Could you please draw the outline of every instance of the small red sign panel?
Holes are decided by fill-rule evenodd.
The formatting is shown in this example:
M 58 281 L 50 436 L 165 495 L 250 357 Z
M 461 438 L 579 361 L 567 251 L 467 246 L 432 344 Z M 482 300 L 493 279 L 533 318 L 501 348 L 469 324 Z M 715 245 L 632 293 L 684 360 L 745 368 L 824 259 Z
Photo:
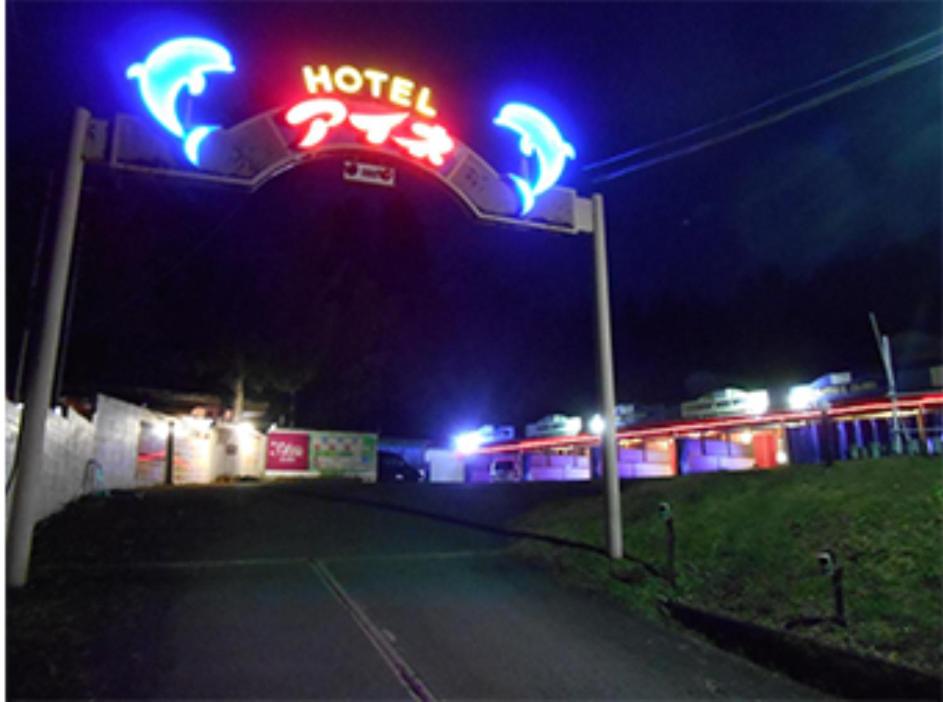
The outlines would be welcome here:
M 279 432 L 275 431 L 268 434 L 267 448 L 266 470 L 275 471 L 281 470 L 288 471 L 307 471 L 309 467 L 309 437 L 307 433 L 285 432 Z

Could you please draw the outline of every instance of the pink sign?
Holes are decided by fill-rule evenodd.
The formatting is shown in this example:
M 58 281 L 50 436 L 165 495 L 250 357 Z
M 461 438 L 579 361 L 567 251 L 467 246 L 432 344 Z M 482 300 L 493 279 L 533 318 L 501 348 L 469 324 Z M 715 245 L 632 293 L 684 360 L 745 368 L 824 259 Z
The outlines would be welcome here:
M 307 471 L 309 467 L 309 437 L 307 433 L 285 432 L 272 432 L 268 434 L 267 449 L 266 470 L 303 471 Z

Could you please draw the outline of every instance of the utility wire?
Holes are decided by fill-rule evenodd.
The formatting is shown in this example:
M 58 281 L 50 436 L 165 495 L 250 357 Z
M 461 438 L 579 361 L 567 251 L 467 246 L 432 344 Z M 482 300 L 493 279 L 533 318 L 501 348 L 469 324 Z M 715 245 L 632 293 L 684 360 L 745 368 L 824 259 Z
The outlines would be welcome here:
M 943 33 L 943 27 L 909 41 L 895 48 L 872 57 L 811 83 L 766 100 L 750 108 L 691 129 L 670 137 L 639 147 L 633 148 L 616 155 L 584 165 L 582 170 L 589 171 L 683 139 L 689 136 L 707 131 L 713 128 L 749 115 L 789 98 L 828 84 L 840 78 L 906 50 L 911 48 Z
M 806 111 L 843 95 L 884 80 L 902 72 L 929 62 L 943 55 L 943 47 L 938 46 L 915 55 L 851 82 L 788 108 L 725 133 L 670 152 L 664 155 L 633 163 L 625 167 L 595 177 L 592 181 L 597 183 L 609 181 L 627 174 L 680 156 L 689 154 L 778 122 L 798 113 Z M 635 152 L 648 151 L 650 147 L 643 147 Z

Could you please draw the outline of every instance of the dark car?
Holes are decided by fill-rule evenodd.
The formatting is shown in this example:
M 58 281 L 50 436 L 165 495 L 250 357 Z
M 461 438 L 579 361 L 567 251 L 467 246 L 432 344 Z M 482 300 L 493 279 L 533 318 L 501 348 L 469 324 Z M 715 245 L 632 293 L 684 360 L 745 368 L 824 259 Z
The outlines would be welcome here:
M 377 459 L 377 479 L 381 482 L 418 482 L 422 480 L 424 476 L 422 471 L 414 467 L 408 463 L 399 455 L 386 451 L 379 451 Z

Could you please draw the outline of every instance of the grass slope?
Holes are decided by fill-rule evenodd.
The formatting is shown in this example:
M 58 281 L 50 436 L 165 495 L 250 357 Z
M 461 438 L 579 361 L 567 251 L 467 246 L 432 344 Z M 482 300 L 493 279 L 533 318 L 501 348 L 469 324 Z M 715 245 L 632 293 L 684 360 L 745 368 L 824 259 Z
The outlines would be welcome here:
M 622 583 L 609 576 L 610 563 L 596 555 L 530 542 L 516 546 L 522 555 L 556 565 L 565 577 L 597 589 L 605 589 L 632 608 L 654 616 L 658 596 L 670 595 L 689 603 L 776 628 L 798 617 L 830 616 L 834 612 L 830 579 L 821 575 L 815 554 L 825 548 L 833 550 L 844 569 L 845 606 L 848 629 L 825 623 L 793 630 L 801 635 L 938 674 L 943 666 L 943 474 L 939 460 L 923 458 L 889 458 L 821 466 L 797 466 L 777 470 L 688 476 L 672 480 L 624 481 L 622 497 L 626 562 L 617 566 Z M 546 505 L 524 516 L 518 527 L 601 545 L 604 539 L 602 498 L 578 498 Z M 673 591 L 662 578 L 653 577 L 640 562 L 663 571 L 666 560 L 666 529 L 656 510 L 662 500 L 671 504 L 676 534 L 677 589 Z

